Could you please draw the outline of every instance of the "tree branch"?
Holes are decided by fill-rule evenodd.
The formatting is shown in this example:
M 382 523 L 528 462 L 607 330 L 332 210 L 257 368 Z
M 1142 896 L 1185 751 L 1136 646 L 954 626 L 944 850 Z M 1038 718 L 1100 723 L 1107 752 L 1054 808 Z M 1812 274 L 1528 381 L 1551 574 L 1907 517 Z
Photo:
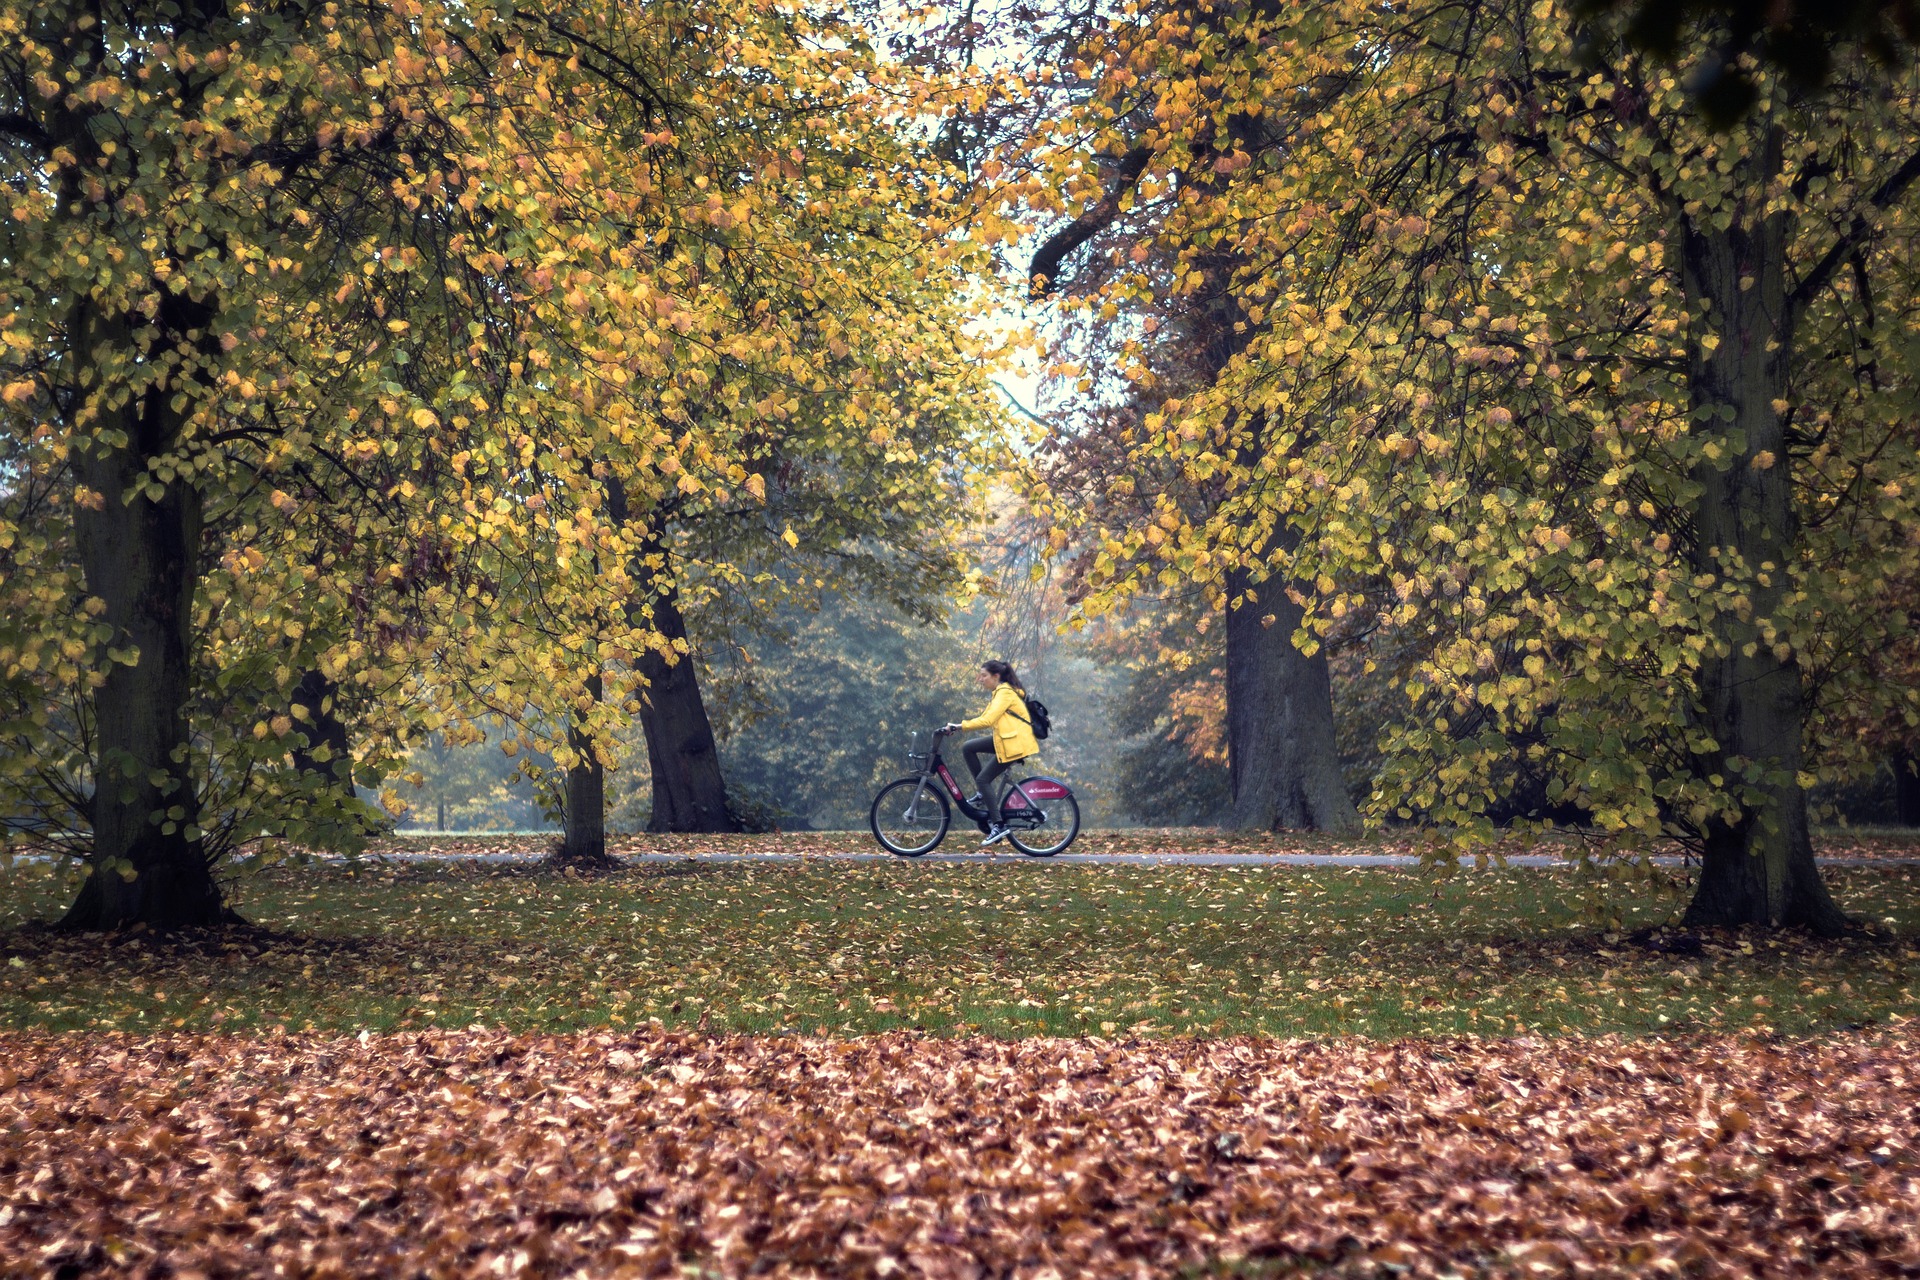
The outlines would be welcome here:
M 583 59 L 583 64 L 608 84 L 625 93 L 644 107 L 668 119 L 686 110 L 668 97 L 636 63 L 619 55 L 614 49 L 573 29 L 552 14 L 529 15 L 551 34 L 565 41 L 590 51 L 630 80 Z
M 1789 330 L 1796 328 L 1801 315 L 1837 270 L 1869 235 L 1870 227 L 1865 217 L 1857 213 L 1850 227 L 1829 249 L 1788 298 Z M 1883 182 L 1867 202 L 1873 209 L 1883 209 L 1893 204 L 1920 175 L 1920 152 L 1915 152 Z
M 1053 292 L 1061 262 L 1074 250 L 1113 223 L 1119 216 L 1121 199 L 1138 182 L 1153 154 L 1152 149 L 1144 144 L 1135 147 L 1123 156 L 1116 167 L 1108 189 L 1096 205 L 1049 238 L 1034 254 L 1029 271 L 1030 297 L 1035 300 L 1043 299 Z
M 7 133 L 37 146 L 42 152 L 51 151 L 52 138 L 32 117 L 22 113 L 0 114 L 0 133 Z

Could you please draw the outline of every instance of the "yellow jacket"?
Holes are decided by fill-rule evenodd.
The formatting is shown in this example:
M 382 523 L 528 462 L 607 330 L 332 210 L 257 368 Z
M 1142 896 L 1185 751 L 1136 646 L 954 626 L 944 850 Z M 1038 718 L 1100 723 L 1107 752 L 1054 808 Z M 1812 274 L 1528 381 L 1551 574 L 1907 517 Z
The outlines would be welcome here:
M 1012 685 L 1002 683 L 995 691 L 988 707 L 981 715 L 961 722 L 962 730 L 987 729 L 991 731 L 997 760 L 1004 763 L 1020 760 L 1038 753 L 1038 742 L 1034 736 L 1024 698 Z

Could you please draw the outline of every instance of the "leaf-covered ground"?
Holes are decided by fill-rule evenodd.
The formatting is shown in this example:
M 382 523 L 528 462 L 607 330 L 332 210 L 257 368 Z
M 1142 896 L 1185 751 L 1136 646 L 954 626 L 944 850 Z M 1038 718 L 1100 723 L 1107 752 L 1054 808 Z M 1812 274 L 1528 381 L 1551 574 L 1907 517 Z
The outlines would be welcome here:
M 1201 828 L 1088 830 L 1071 847 L 1072 854 L 1321 853 L 1419 856 L 1436 845 L 1426 833 L 1394 831 L 1359 839 L 1298 832 L 1248 833 Z M 802 854 L 881 852 L 869 833 L 863 831 L 784 832 L 770 835 L 644 834 L 611 837 L 610 849 L 620 855 L 668 853 L 695 857 L 710 853 L 764 852 Z M 551 849 L 555 837 L 536 834 L 420 834 L 392 837 L 375 843 L 368 853 L 375 858 L 387 854 L 465 856 L 481 854 L 539 857 Z M 1920 860 L 1920 829 L 1882 828 L 1832 829 L 1817 832 L 1814 843 L 1821 858 Z M 977 851 L 977 837 L 960 824 L 941 847 L 942 854 Z M 1503 845 L 1505 852 L 1567 852 L 1573 842 L 1559 840 Z M 1678 855 L 1678 847 L 1659 851 Z
M 855 1277 L 1750 1275 L 1754 1276 L 1920 1275 L 1920 1074 L 1910 1031 L 1801 1042 L 1741 1038 L 1272 1042 L 730 1037 L 658 1032 L 548 1037 L 456 1032 L 358 1038 L 0 1035 L 0 1265 L 8 1274 L 792 1276 Z
M 521 1032 L 660 1026 L 847 1035 L 916 1028 L 943 1035 L 1365 1035 L 1381 1037 L 1570 1032 L 1643 1034 L 1747 1027 L 1799 1034 L 1920 1016 L 1920 868 L 1893 865 L 1830 869 L 1839 899 L 1877 931 L 1833 943 L 1664 930 L 1686 899 L 1678 875 L 1616 881 L 1559 870 L 1460 871 L 1448 877 L 1407 869 L 1065 865 L 1019 859 L 1003 865 L 916 863 L 649 864 L 606 879 L 576 880 L 487 865 L 406 864 L 356 871 L 336 865 L 283 868 L 240 883 L 237 904 L 257 930 L 202 939 L 74 938 L 19 924 L 54 914 L 68 892 L 42 863 L 0 872 L 0 1028 L 152 1031 L 260 1028 L 329 1031 L 486 1027 Z
M 54 915 L 73 887 L 45 862 L 0 867 L 0 1274 L 316 1275 L 1297 1276 L 1641 1274 L 1920 1275 L 1920 1071 L 1920 867 L 1830 867 L 1835 893 L 1871 929 L 1839 942 L 1676 931 L 1685 874 L 1504 870 L 851 862 L 720 864 L 693 859 L 586 880 L 476 862 L 284 866 L 237 883 L 249 929 L 214 936 L 74 938 L 26 922 Z
M 1198 828 L 1085 830 L 1071 847 L 1071 854 L 1105 853 L 1306 852 L 1356 854 L 1418 854 L 1432 842 L 1419 835 L 1383 835 L 1359 840 L 1304 833 L 1251 834 Z M 609 850 L 621 856 L 662 853 L 696 857 L 706 854 L 754 852 L 811 855 L 853 852 L 879 854 L 883 852 L 870 833 L 863 831 L 814 831 L 751 835 L 719 834 L 633 834 L 610 837 Z M 368 856 L 391 854 L 466 856 L 481 854 L 538 857 L 554 845 L 553 835 L 525 834 L 412 834 L 375 841 Z M 979 833 L 962 822 L 957 822 L 938 853 L 978 853 Z M 1920 843 L 1909 843 L 1906 849 L 1920 857 Z

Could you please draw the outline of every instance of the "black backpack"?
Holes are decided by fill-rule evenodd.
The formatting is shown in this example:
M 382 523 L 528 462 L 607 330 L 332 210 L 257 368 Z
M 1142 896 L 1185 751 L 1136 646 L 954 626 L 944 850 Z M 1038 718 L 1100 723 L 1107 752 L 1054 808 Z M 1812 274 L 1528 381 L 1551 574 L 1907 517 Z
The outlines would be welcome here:
M 1029 715 L 1028 722 L 1036 740 L 1046 740 L 1050 734 L 1050 715 L 1044 703 L 1029 695 L 1023 699 Z

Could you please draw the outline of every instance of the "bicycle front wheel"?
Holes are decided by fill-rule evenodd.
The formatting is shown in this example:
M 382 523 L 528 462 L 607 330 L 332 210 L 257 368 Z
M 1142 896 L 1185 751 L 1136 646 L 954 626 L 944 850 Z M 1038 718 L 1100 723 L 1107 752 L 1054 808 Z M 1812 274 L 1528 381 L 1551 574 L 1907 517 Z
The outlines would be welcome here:
M 877 841 L 892 854 L 905 857 L 920 857 L 938 846 L 948 831 L 951 820 L 950 806 L 945 796 L 933 783 L 915 777 L 900 779 L 888 784 L 876 797 L 870 809 L 870 827 Z
M 1065 850 L 1077 837 L 1080 827 L 1080 815 L 1075 797 L 1065 784 L 1055 779 L 1036 776 L 1017 783 L 1001 806 L 1009 829 L 1009 842 L 1024 854 L 1036 857 L 1051 857 Z

